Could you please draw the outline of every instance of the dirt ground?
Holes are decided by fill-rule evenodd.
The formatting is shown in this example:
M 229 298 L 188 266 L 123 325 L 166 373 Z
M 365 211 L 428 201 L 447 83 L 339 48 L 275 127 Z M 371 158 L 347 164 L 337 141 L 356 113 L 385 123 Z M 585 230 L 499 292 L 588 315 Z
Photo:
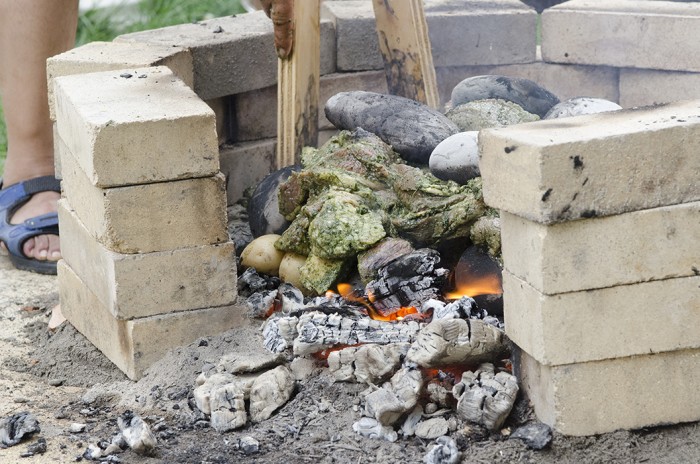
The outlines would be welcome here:
M 191 408 L 194 382 L 199 372 L 216 363 L 223 354 L 234 352 L 254 352 L 261 349 L 258 326 L 254 324 L 172 351 L 138 382 L 130 381 L 66 322 L 53 332 L 47 330 L 51 311 L 58 303 L 57 279 L 13 270 L 7 259 L 0 256 L 0 418 L 24 411 L 34 414 L 40 423 L 41 432 L 13 447 L 0 450 L 0 463 L 77 462 L 89 444 L 109 439 L 118 432 L 117 417 L 128 409 L 141 415 L 158 437 L 158 448 L 155 457 L 141 457 L 128 450 L 118 456 L 123 463 L 370 463 L 420 463 L 433 442 L 413 437 L 393 443 L 363 438 L 353 432 L 351 426 L 360 417 L 359 394 L 364 388 L 356 384 L 334 383 L 322 368 L 311 370 L 307 379 L 299 382 L 293 399 L 268 420 L 230 433 L 221 434 L 208 427 L 201 414 Z M 540 451 L 529 450 L 523 443 L 500 434 L 489 435 L 476 428 L 463 425 L 453 434 L 461 450 L 463 463 L 700 463 L 700 431 L 697 423 L 619 432 L 592 437 L 565 437 L 556 434 L 550 448 Z M 47 441 L 47 450 L 44 454 L 21 458 L 28 446 L 41 438 Z M 259 442 L 259 452 L 247 455 L 238 446 L 241 437 L 251 437 Z M 87 424 L 84 433 L 70 433 L 69 427 L 75 423 Z M 521 402 L 517 416 L 521 418 L 528 414 L 527 404 Z M 516 424 L 511 420 L 505 425 L 513 428 Z

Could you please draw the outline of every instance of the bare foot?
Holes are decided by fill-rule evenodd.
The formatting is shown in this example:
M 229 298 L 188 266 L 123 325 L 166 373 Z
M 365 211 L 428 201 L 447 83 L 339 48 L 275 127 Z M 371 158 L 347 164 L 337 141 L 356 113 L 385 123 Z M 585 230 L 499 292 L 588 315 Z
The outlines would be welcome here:
M 60 198 L 60 194 L 52 191 L 46 191 L 34 194 L 30 200 L 16 211 L 10 221 L 13 224 L 19 224 L 30 218 L 57 211 L 57 202 Z M 57 261 L 61 258 L 59 238 L 57 235 L 42 235 L 28 239 L 23 246 L 23 251 L 26 257 L 42 261 Z M 0 244 L 3 250 L 7 250 L 4 244 Z

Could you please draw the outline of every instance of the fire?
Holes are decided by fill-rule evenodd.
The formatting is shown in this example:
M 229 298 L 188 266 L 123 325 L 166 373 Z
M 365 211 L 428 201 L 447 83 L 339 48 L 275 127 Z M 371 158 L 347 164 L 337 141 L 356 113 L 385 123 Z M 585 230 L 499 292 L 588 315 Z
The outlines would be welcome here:
M 355 345 L 336 345 L 315 353 L 314 352 L 312 356 L 316 359 L 320 361 L 326 361 L 331 353 L 337 351 L 347 348 L 361 345 L 357 344 Z
M 355 296 L 355 293 L 350 284 L 342 283 L 337 284 L 338 293 L 346 300 L 359 303 L 364 306 L 367 311 L 369 317 L 375 320 L 389 322 L 400 321 L 407 317 L 418 314 L 418 310 L 414 306 L 406 307 L 402 307 L 388 314 L 384 314 L 380 312 L 374 307 L 372 303 L 374 299 L 371 293 L 367 298 Z
M 445 294 L 445 298 L 451 300 L 455 300 L 465 296 L 473 297 L 476 296 L 490 294 L 499 294 L 503 293 L 501 280 L 498 275 L 491 274 L 493 275 L 487 275 L 477 279 L 471 279 L 464 282 L 458 282 L 456 288 L 452 291 Z
M 475 296 L 491 294 L 503 294 L 502 281 L 500 268 L 496 261 L 476 247 L 469 247 L 462 255 L 454 270 L 455 285 L 455 289 L 445 295 L 445 299 L 458 299 L 464 296 L 475 297 Z

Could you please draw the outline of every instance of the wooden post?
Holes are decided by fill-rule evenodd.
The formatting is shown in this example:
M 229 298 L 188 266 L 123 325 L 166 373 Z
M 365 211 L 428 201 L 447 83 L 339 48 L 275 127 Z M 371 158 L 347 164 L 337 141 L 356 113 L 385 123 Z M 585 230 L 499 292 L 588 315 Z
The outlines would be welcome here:
M 435 108 L 439 107 L 439 99 L 426 20 L 421 0 L 373 0 L 376 25 L 380 48 L 384 61 L 389 93 L 402 96 L 416 100 Z
M 294 38 L 291 56 L 278 60 L 278 140 L 276 165 L 277 169 L 298 163 L 302 147 L 309 145 L 316 146 L 318 135 L 318 109 L 320 66 L 320 0 L 294 0 L 293 5 Z

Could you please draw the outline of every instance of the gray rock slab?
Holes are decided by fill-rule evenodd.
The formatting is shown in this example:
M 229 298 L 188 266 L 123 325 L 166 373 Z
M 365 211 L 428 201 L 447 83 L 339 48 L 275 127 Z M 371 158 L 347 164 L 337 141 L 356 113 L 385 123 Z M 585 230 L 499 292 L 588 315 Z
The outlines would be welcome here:
M 391 146 L 407 161 L 418 163 L 427 164 L 430 154 L 437 145 L 449 136 L 460 131 L 452 122 L 439 112 L 425 105 L 403 97 L 361 91 L 340 92 L 327 101 L 325 108 L 326 117 L 339 129 L 353 130 L 359 127 L 375 134 Z
M 451 180 L 463 185 L 469 180 L 480 175 L 479 164 L 478 135 L 478 131 L 470 131 L 455 134 L 442 141 L 432 152 L 429 161 L 430 172 L 438 178 L 444 180 Z

